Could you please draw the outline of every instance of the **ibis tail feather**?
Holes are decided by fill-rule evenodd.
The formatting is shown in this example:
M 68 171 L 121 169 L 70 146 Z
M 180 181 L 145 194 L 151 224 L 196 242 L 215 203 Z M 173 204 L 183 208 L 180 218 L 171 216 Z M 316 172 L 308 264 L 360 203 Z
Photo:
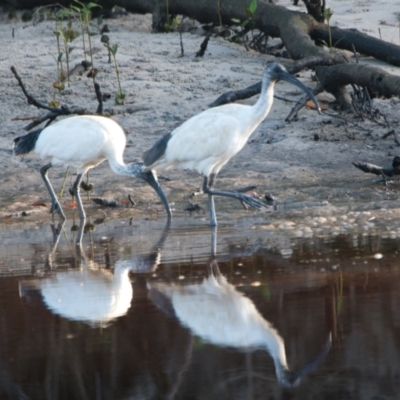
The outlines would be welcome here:
M 152 165 L 158 160 L 165 154 L 168 143 L 171 137 L 171 133 L 165 135 L 154 143 L 153 147 L 143 153 L 142 158 L 143 161 L 146 167 L 148 167 Z
M 15 138 L 14 141 L 14 146 L 13 151 L 14 155 L 22 155 L 27 154 L 34 150 L 37 140 L 39 136 L 43 129 L 39 129 L 29 132 L 27 135 Z

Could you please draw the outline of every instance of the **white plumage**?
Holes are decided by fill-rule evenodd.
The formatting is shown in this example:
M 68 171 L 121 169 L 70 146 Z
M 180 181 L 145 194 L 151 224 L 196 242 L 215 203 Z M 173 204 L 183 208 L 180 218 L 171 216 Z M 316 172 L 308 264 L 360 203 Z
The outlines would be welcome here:
M 253 124 L 250 130 L 247 125 L 249 106 L 234 104 L 229 104 L 216 108 L 211 108 L 191 118 L 178 127 L 172 132 L 164 156 L 158 160 L 153 165 L 146 167 L 149 169 L 169 169 L 174 167 L 178 167 L 184 169 L 193 169 L 208 177 L 212 173 L 217 174 L 222 167 L 238 152 L 242 149 L 247 140 L 258 124 Z M 241 134 L 246 130 L 246 135 Z M 201 134 L 198 133 L 201 127 Z
M 317 106 L 317 102 L 311 91 L 293 76 L 289 74 L 283 66 L 272 62 L 267 67 L 263 75 L 261 94 L 257 102 L 252 106 L 237 104 L 229 104 L 207 110 L 189 119 L 169 134 L 157 141 L 151 149 L 144 153 L 143 158 L 147 171 L 155 171 L 177 167 L 183 169 L 193 169 L 204 175 L 203 192 L 209 195 L 210 213 L 210 225 L 217 226 L 213 195 L 235 198 L 257 209 L 267 206 L 263 202 L 240 193 L 228 191 L 217 191 L 213 189 L 214 179 L 222 167 L 243 148 L 252 133 L 267 116 L 271 108 L 273 101 L 274 85 L 278 80 L 283 79 L 301 88 L 311 97 Z
M 149 273 L 156 269 L 160 261 L 162 248 L 169 233 L 169 224 L 168 222 L 160 237 L 148 254 L 140 254 L 127 258 L 116 260 L 113 272 L 94 262 L 87 257 L 79 241 L 78 254 L 79 268 L 72 268 L 66 271 L 53 272 L 51 276 L 41 279 L 23 281 L 19 283 L 20 296 L 28 299 L 38 297 L 34 294 L 39 293 L 46 307 L 54 313 L 70 320 L 84 322 L 94 327 L 100 326 L 105 327 L 117 318 L 125 315 L 130 308 L 133 296 L 133 287 L 129 276 L 130 272 L 137 273 Z M 62 225 L 59 230 L 54 230 L 54 243 L 48 257 L 49 267 L 55 270 L 56 266 L 53 259 L 62 233 Z M 80 231 L 85 227 L 81 222 Z
M 267 348 L 273 358 L 279 358 L 282 364 L 287 367 L 283 340 L 271 324 L 262 317 L 251 300 L 241 293 L 237 291 L 233 285 L 229 284 L 225 277 L 221 275 L 217 277 L 211 275 L 200 284 L 184 285 L 170 285 L 159 283 L 148 283 L 149 289 L 161 292 L 169 298 L 172 304 L 176 317 L 196 335 L 216 345 L 240 348 Z
M 133 295 L 132 285 L 128 276 L 130 269 L 125 264 L 120 268 L 117 264 L 114 273 L 92 264 L 79 270 L 73 270 L 58 273 L 51 277 L 43 280 L 38 283 L 43 300 L 47 307 L 53 312 L 65 318 L 72 320 L 85 322 L 92 326 L 105 326 L 113 320 L 126 314 L 130 307 Z
M 125 165 L 123 159 L 123 154 L 126 143 L 125 133 L 119 124 L 109 118 L 98 116 L 76 116 L 64 119 L 47 127 L 40 133 L 33 152 L 37 154 L 43 159 L 51 158 L 50 162 L 55 166 L 69 166 L 77 168 L 77 172 L 84 175 L 88 170 L 95 167 L 99 164 L 107 159 L 112 170 L 118 174 L 120 167 Z
M 265 349 L 273 359 L 278 380 L 282 385 L 290 387 L 297 385 L 303 377 L 312 371 L 322 362 L 330 348 L 330 340 L 322 353 L 304 368 L 297 372 L 290 372 L 287 363 L 284 342 L 276 329 L 260 314 L 251 300 L 241 293 L 220 274 L 216 262 L 213 260 L 212 271 L 218 270 L 216 275 L 211 274 L 200 284 L 182 285 L 172 285 L 161 283 L 148 282 L 149 294 L 150 299 L 169 299 L 173 312 L 182 324 L 191 330 L 193 334 L 213 344 L 248 350 L 259 348 Z
M 100 116 L 74 116 L 55 123 L 41 130 L 33 131 L 22 137 L 14 139 L 14 154 L 19 155 L 27 154 L 31 152 L 37 154 L 43 159 L 50 159 L 50 162 L 41 168 L 41 174 L 52 199 L 52 214 L 56 210 L 65 221 L 65 215 L 47 176 L 48 170 L 53 166 L 69 166 L 77 168 L 77 177 L 73 186 L 74 193 L 78 204 L 81 220 L 85 220 L 85 214 L 79 192 L 81 179 L 84 174 L 104 161 L 108 160 L 110 167 L 115 174 L 138 177 L 150 184 L 159 196 L 167 211 L 169 219 L 171 216 L 171 211 L 167 200 L 156 178 L 151 171 L 145 171 L 142 163 L 124 164 L 123 155 L 126 143 L 126 139 L 123 129 L 114 121 L 108 118 Z

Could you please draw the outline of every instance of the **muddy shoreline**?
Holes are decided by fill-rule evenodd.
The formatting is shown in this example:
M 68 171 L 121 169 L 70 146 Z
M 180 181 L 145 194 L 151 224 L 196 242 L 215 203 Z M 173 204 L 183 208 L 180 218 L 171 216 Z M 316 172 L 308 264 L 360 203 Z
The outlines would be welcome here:
M 256 193 L 262 199 L 265 193 L 271 193 L 279 204 L 274 211 L 260 212 L 244 211 L 239 202 L 219 198 L 216 203 L 219 221 L 248 218 L 265 221 L 265 225 L 291 221 L 299 215 L 304 220 L 294 224 L 304 225 L 318 216 L 337 218 L 345 214 L 367 212 L 375 226 L 385 225 L 385 231 L 400 234 L 400 229 L 395 217 L 399 213 L 398 182 L 385 187 L 376 176 L 364 174 L 352 166 L 352 161 L 366 161 L 387 167 L 398 150 L 392 136 L 382 139 L 389 129 L 368 121 L 360 122 L 361 128 L 334 117 L 335 110 L 329 111 L 330 115 L 318 115 L 314 110 L 302 109 L 298 120 L 288 124 L 285 119 L 300 94 L 296 89 L 285 83 L 278 83 L 275 93 L 288 101 L 276 99 L 269 115 L 253 135 L 244 149 L 222 169 L 216 182 L 217 188 L 239 188 L 256 184 Z M 125 162 L 140 160 L 141 155 L 162 135 L 169 132 L 189 117 L 203 110 L 223 92 L 246 87 L 259 81 L 265 64 L 269 58 L 219 38 L 212 38 L 204 58 L 194 57 L 203 38 L 198 32 L 183 34 L 185 56 L 181 58 L 179 33 L 155 34 L 150 33 L 151 16 L 128 15 L 109 21 L 111 42 L 119 44 L 118 58 L 123 88 L 127 95 L 127 103 L 121 107 L 114 106 L 112 99 L 105 103 L 106 111 L 118 111 L 111 117 L 125 128 L 128 141 Z M 12 157 L 12 139 L 24 133 L 23 129 L 31 119 L 45 112 L 29 105 L 9 68 L 14 65 L 30 93 L 42 102 L 48 102 L 54 94 L 52 84 L 56 77 L 54 26 L 50 20 L 36 24 L 7 21 L 3 14 L 0 34 L 7 38 L 0 61 L 1 103 L 0 165 L 3 175 L 0 185 L 1 219 L 4 224 L 45 222 L 51 219 L 48 213 L 49 199 L 39 173 L 43 161 L 35 157 Z M 139 181 L 115 176 L 106 162 L 91 172 L 90 179 L 95 187 L 90 196 L 119 201 L 122 207 L 114 209 L 101 207 L 83 195 L 85 209 L 90 218 L 131 218 L 141 220 L 166 218 L 164 210 L 150 187 Z M 175 218 L 201 218 L 206 224 L 208 219 L 207 201 L 204 195 L 190 196 L 202 186 L 202 178 L 193 171 L 170 170 L 161 173 L 160 181 L 173 208 Z M 97 103 L 91 80 L 83 76 L 72 76 L 71 84 L 62 95 L 55 94 L 62 104 L 80 106 L 95 110 Z M 97 78 L 103 92 L 115 93 L 117 85 L 116 77 L 98 38 L 94 45 L 100 49 L 95 56 L 95 63 L 100 72 Z M 374 103 L 385 115 L 394 128 L 398 125 L 398 99 L 385 100 L 375 99 Z M 67 179 L 62 203 L 68 218 L 78 218 L 77 208 L 68 209 L 70 198 L 67 190 L 74 178 L 73 173 Z M 65 175 L 65 169 L 53 168 L 49 174 L 55 187 L 60 189 Z M 312 74 L 306 70 L 297 77 L 308 86 L 313 87 Z M 75 64 L 82 60 L 78 42 L 70 63 Z M 186 211 L 188 205 L 197 203 L 201 210 L 195 214 Z M 127 194 L 132 196 L 138 206 L 127 207 Z M 366 226 L 354 223 L 353 229 L 362 231 Z M 332 101 L 327 95 L 321 95 L 321 102 Z M 251 98 L 244 103 L 252 104 L 257 98 Z

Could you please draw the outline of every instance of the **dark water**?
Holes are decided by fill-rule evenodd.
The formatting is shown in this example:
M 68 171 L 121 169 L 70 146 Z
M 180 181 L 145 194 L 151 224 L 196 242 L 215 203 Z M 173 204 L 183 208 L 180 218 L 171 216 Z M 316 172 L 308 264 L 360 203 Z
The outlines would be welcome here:
M 83 253 L 75 249 L 70 224 L 60 236 L 57 248 L 52 252 L 53 235 L 49 226 L 1 226 L 0 268 L 0 399 L 362 399 L 400 399 L 400 239 L 384 239 L 376 235 L 339 235 L 334 237 L 295 239 L 233 225 L 219 227 L 216 239 L 216 256 L 212 257 L 211 231 L 203 222 L 189 225 L 184 221 L 176 223 L 168 233 L 164 232 L 162 222 L 150 221 L 130 225 L 128 221 L 110 221 L 83 235 Z M 300 381 L 296 387 L 287 388 L 296 377 Z

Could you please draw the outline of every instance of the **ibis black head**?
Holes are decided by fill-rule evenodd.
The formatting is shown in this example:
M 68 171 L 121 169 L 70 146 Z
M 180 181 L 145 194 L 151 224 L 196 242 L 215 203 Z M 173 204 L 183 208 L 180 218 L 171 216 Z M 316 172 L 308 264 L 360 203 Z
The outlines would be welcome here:
M 290 371 L 282 367 L 278 368 L 277 373 L 280 384 L 284 387 L 290 389 L 297 387 L 305 377 L 315 370 L 323 363 L 327 356 L 331 348 L 332 338 L 330 333 L 329 336 L 322 351 L 300 370 L 296 371 Z
M 311 90 L 296 78 L 288 72 L 284 66 L 277 63 L 273 62 L 268 64 L 265 70 L 264 75 L 264 80 L 268 82 L 272 83 L 276 82 L 280 80 L 284 80 L 298 87 L 304 91 L 314 103 L 319 113 L 320 112 L 320 108 L 318 103 L 316 99 Z
M 267 74 L 270 80 L 275 82 L 284 78 L 285 75 L 288 74 L 290 75 L 285 67 L 281 64 L 274 62 L 270 62 L 265 69 L 265 74 Z

